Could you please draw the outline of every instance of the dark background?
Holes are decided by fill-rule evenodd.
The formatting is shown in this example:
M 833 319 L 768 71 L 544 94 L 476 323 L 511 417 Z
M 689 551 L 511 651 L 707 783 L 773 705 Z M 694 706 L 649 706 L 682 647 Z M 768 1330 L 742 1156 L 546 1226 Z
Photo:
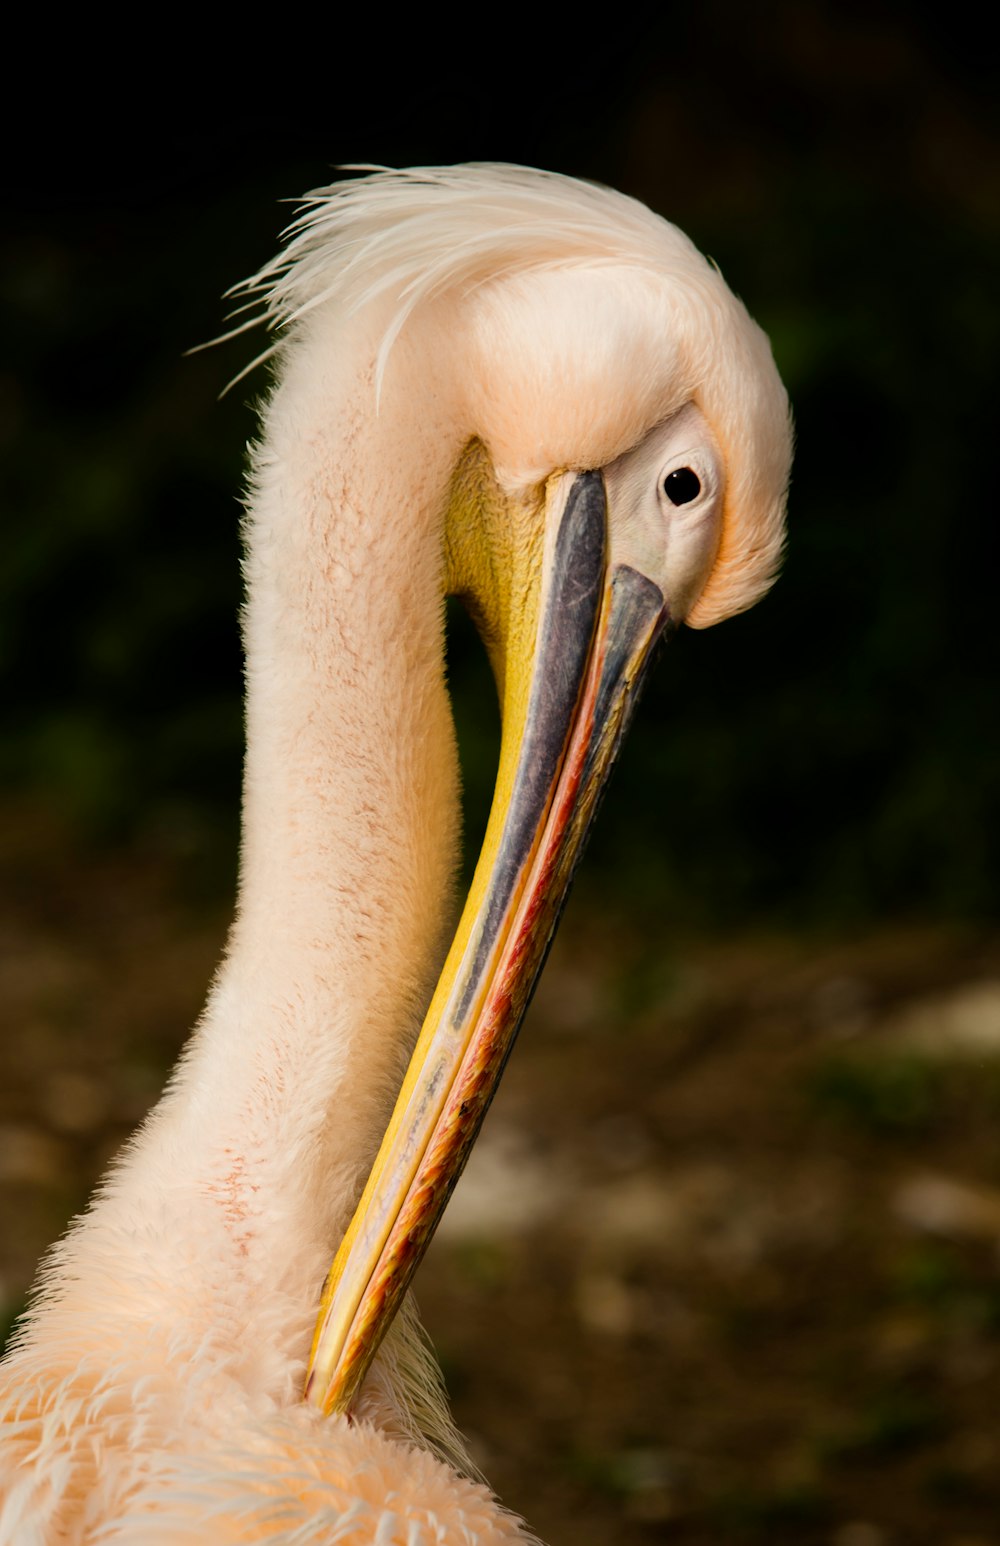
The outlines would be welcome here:
M 223 291 L 271 256 L 295 197 L 332 179 L 337 164 L 513 160 L 593 178 L 632 193 L 683 227 L 716 262 L 769 334 L 795 409 L 798 436 L 786 568 L 772 596 L 746 617 L 672 644 L 638 720 L 580 881 L 569 938 L 660 980 L 686 940 L 724 951 L 709 971 L 729 980 L 733 939 L 782 939 L 817 992 L 829 981 L 896 1002 L 927 988 L 989 977 L 998 904 L 997 537 L 996 453 L 998 176 L 995 51 L 961 7 L 766 4 L 628 9 L 593 33 L 576 18 L 477 14 L 477 35 L 450 21 L 344 23 L 217 40 L 176 19 L 150 40 L 105 38 L 89 19 L 52 54 L 27 31 L 12 44 L 0 258 L 3 562 L 0 571 L 1 851 L 12 1048 L 28 1020 L 59 1022 L 45 1076 L 76 1036 L 60 940 L 93 962 L 92 1010 L 144 953 L 155 976 L 161 940 L 197 937 L 186 1000 L 161 1018 L 144 1052 L 148 1093 L 76 1127 L 39 1107 L 30 1067 L 14 1052 L 5 1109 L 13 1132 L 34 1131 L 79 1178 L 56 1181 L 4 1284 L 15 1308 L 33 1252 L 85 1194 L 91 1172 L 152 1094 L 204 986 L 234 880 L 241 749 L 238 494 L 261 374 L 216 401 L 255 347 L 245 339 L 187 356 L 224 327 Z M 452 667 L 474 829 L 489 791 L 496 732 L 481 665 L 459 624 Z M 566 1474 L 627 1513 L 630 1471 L 582 1466 Z M 702 1539 L 697 1529 L 639 1510 L 636 1538 Z M 834 965 L 828 961 L 890 939 L 892 964 Z M 19 1219 L 45 1180 L 9 1165 Z M 861 1171 L 927 1131 L 889 1123 L 890 1150 L 863 1151 Z M 677 1483 L 682 1518 L 702 1520 L 705 1492 Z M 961 1270 L 992 1286 L 993 1259 L 982 1243 Z M 864 1127 L 872 1092 L 833 1096 Z M 971 1118 L 963 1095 L 944 1125 L 957 1145 Z M 632 986 L 620 1007 L 623 1026 L 654 990 Z M 999 1156 L 988 1143 L 972 1168 L 992 1185 Z M 125 1052 L 109 1030 L 98 1083 Z M 144 918 L 126 969 L 115 954 Z M 758 1529 L 758 1513 L 737 1508 L 735 1529 Z M 134 1020 L 142 995 L 109 1017 Z M 915 1502 L 904 1539 L 920 1540 Z M 813 1527 L 829 1540 L 837 1509 Z M 44 938 L 37 973 L 22 965 Z
M 771 336 L 799 425 L 787 570 L 765 608 L 707 637 L 685 637 L 662 674 L 605 817 L 592 869 L 625 855 L 626 890 L 650 887 L 660 906 L 709 920 L 771 915 L 797 920 L 996 912 L 998 861 L 994 594 L 997 551 L 993 429 L 998 351 L 995 264 L 998 216 L 993 54 L 954 8 L 777 5 L 752 8 L 717 3 L 642 15 L 597 37 L 521 22 L 463 47 L 461 70 L 436 59 L 433 39 L 387 29 L 302 38 L 288 76 L 244 39 L 200 69 L 184 59 L 189 38 L 168 35 L 120 75 L 89 51 L 65 79 L 40 81 L 32 116 L 8 135 L 3 286 L 4 555 L 0 625 L 7 779 L 51 794 L 83 828 L 129 835 L 168 809 L 214 822 L 235 809 L 240 745 L 236 495 L 261 377 L 214 401 L 254 348 L 252 339 L 189 358 L 182 351 L 217 335 L 226 312 L 219 294 L 270 256 L 292 210 L 279 204 L 331 179 L 336 163 L 428 164 L 465 159 L 512 159 L 598 179 L 633 193 L 678 223 L 712 256 Z

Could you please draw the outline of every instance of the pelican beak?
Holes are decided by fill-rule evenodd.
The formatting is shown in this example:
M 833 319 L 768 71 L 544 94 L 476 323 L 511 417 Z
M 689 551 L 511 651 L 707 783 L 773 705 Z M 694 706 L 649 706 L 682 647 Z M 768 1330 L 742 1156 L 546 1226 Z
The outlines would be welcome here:
M 473 1146 L 541 969 L 599 798 L 616 755 L 655 644 L 669 621 L 661 588 L 634 568 L 609 561 L 607 493 L 600 471 L 555 475 L 547 485 L 542 539 L 504 538 L 506 566 L 498 565 L 495 541 L 478 598 L 502 691 L 504 723 L 500 766 L 491 816 L 473 885 L 375 1164 L 326 1282 L 307 1376 L 305 1398 L 327 1412 L 348 1410 Z M 509 577 L 502 586 L 495 579 L 501 566 Z

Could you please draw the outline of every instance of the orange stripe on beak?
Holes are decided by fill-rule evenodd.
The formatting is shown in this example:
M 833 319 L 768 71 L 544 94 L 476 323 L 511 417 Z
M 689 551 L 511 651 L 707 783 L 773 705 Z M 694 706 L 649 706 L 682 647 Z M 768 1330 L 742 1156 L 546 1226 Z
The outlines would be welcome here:
M 327 1411 L 347 1411 L 469 1156 L 537 981 L 591 823 L 656 642 L 669 620 L 664 598 L 655 583 L 623 564 L 608 573 L 606 497 L 600 473 L 565 475 L 554 514 L 558 525 L 546 559 L 523 724 L 509 793 L 499 784 L 488 834 L 477 876 L 373 1170 L 326 1283 L 307 1376 L 306 1399 Z

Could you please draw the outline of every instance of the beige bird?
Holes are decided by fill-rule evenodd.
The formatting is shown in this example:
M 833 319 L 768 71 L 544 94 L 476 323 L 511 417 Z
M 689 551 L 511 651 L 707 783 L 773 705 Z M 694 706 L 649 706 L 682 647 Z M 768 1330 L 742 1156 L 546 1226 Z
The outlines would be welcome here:
M 238 913 L 206 1009 L 161 1100 L 42 1270 L 36 1299 L 0 1375 L 0 1541 L 5 1546 L 150 1546 L 167 1542 L 485 1546 L 531 1538 L 471 1474 L 405 1289 L 477 1133 L 547 947 L 588 824 L 657 640 L 682 621 L 701 628 L 752 604 L 770 584 L 780 557 L 790 445 L 787 403 L 764 335 L 684 235 L 632 199 L 577 180 L 515 167 L 480 165 L 371 174 L 312 194 L 282 256 L 241 288 L 275 330 L 276 380 L 253 459 L 246 525 L 247 743 Z M 492 813 L 471 892 L 454 930 L 459 772 L 443 664 L 445 596 L 465 598 L 490 654 L 502 707 L 502 750 Z

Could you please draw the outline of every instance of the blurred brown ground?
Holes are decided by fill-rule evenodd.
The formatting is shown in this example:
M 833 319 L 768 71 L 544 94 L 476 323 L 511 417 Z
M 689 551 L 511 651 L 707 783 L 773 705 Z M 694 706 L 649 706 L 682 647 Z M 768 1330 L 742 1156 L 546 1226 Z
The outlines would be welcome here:
M 1000 939 L 986 929 L 902 928 L 849 937 L 741 936 L 681 939 L 602 915 L 586 894 L 573 904 L 475 1156 L 418 1280 L 418 1296 L 463 1425 L 492 1484 L 554 1546 L 780 1540 L 836 1546 L 982 1546 L 1000 1539 L 996 1399 L 1000 1343 Z M 199 1005 L 222 946 L 229 909 L 190 903 L 177 869 L 156 852 L 74 853 L 43 813 L 24 807 L 0 827 L 0 1001 L 11 1028 L 0 1042 L 0 1285 L 15 1309 L 45 1245 L 57 1235 L 153 1100 Z

